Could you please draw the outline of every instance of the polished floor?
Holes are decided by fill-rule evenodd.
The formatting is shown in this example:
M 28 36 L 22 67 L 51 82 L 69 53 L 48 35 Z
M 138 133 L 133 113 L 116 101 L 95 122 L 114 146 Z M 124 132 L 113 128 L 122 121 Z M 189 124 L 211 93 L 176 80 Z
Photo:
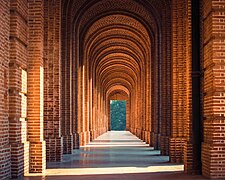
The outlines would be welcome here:
M 205 179 L 200 176 L 191 176 L 183 173 L 183 165 L 179 164 L 173 164 L 169 163 L 169 156 L 160 156 L 160 152 L 155 150 L 132 134 L 126 131 L 111 131 L 104 134 L 89 144 L 79 150 L 75 150 L 73 155 L 64 155 L 64 158 L 62 162 L 52 163 L 48 163 L 47 170 L 45 175 L 31 174 L 24 178 L 26 180 L 73 180 L 71 179 L 80 180 L 89 180 L 87 179 L 96 180 L 134 180 L 165 179 L 169 180 L 176 179 L 190 180 L 197 179 Z

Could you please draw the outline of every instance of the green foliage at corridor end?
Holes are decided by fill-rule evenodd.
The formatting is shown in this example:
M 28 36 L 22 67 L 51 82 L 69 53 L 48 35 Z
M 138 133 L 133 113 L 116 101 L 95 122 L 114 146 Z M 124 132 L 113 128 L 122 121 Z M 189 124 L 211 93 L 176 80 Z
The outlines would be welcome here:
M 126 101 L 112 100 L 110 102 L 110 106 L 111 112 L 110 110 L 111 122 L 111 130 L 119 131 L 123 131 L 126 130 Z

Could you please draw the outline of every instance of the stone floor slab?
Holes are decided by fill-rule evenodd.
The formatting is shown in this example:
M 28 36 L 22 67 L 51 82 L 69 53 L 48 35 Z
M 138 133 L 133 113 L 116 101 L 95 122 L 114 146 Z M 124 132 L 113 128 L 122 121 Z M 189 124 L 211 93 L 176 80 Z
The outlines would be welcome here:
M 90 179 L 95 180 L 109 180 L 113 179 L 122 180 L 134 180 L 138 179 L 142 180 L 146 179 L 182 179 L 186 180 L 199 179 L 205 179 L 201 176 L 191 176 L 183 173 L 184 166 L 180 164 L 169 163 L 169 156 L 161 156 L 159 151 L 152 148 L 147 144 L 139 139 L 128 131 L 110 131 L 97 138 L 97 139 L 85 146 L 80 148 L 79 150 L 75 150 L 73 155 L 64 155 L 62 162 L 48 163 L 47 170 L 45 175 L 31 174 L 24 179 L 27 180 L 38 180 L 42 179 L 51 180 L 67 180 L 77 179 L 86 180 Z

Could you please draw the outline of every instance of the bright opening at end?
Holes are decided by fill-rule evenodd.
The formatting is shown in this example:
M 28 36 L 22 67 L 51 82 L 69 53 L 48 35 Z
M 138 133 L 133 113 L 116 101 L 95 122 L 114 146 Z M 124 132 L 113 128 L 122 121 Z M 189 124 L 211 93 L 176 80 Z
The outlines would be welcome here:
M 128 103 L 124 100 L 110 100 L 110 122 L 111 130 L 114 131 L 125 131 L 126 129 L 126 103 Z

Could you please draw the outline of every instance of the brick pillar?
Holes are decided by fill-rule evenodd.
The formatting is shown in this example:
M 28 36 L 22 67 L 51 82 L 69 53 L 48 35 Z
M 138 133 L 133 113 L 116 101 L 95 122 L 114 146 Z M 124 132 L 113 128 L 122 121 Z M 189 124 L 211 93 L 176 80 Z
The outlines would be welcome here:
M 44 13 L 43 5 L 44 5 L 42 0 L 28 0 L 29 15 L 28 24 L 29 28 L 28 49 L 28 99 L 27 98 L 28 104 L 28 115 L 27 113 L 28 121 L 28 136 L 30 144 L 30 172 L 37 173 L 41 173 L 45 171 L 46 167 L 46 153 L 45 142 L 43 138 L 44 131 L 43 130 L 43 87 L 44 83 L 43 50 L 44 21 L 43 17 Z
M 203 57 L 202 55 L 203 60 L 204 80 L 203 89 L 204 95 L 203 100 L 204 104 L 203 113 L 204 118 L 203 123 L 204 131 L 204 138 L 202 146 L 202 174 L 207 177 L 212 178 L 218 178 L 225 179 L 225 52 L 225 20 L 225 1 L 212 0 L 210 1 L 202 0 L 202 19 L 203 23 L 202 28 L 202 33 Z
M 79 78 L 78 83 L 79 81 L 79 89 L 78 94 L 79 98 L 78 99 L 79 113 L 80 113 L 78 122 L 79 124 L 78 134 L 79 133 L 80 146 L 84 146 L 85 136 L 84 132 L 85 126 L 85 101 L 84 96 L 85 98 L 84 87 L 84 71 L 85 67 L 83 59 L 79 64 L 78 68 Z
M 126 131 L 129 131 L 130 129 L 130 101 L 129 96 L 126 102 Z
M 72 106 L 72 111 L 73 115 L 72 122 L 72 126 L 73 142 L 73 149 L 79 149 L 80 143 L 80 139 L 78 131 L 78 87 L 77 72 L 74 72 L 72 76 L 73 76 L 73 88 L 72 88 L 73 90 L 72 103 L 73 101 Z M 73 63 L 74 69 L 76 69 L 76 63 Z
M 72 85 L 73 89 L 72 96 L 72 127 L 73 143 L 73 149 L 79 149 L 80 143 L 80 139 L 78 131 L 78 76 L 77 71 L 73 73 L 72 74 L 72 81 L 73 81 Z M 73 69 L 76 69 L 77 67 L 77 63 L 75 62 L 72 63 Z
M 158 69 L 157 61 L 158 56 L 156 56 L 156 51 L 152 51 L 152 59 L 154 59 L 155 60 L 151 62 L 151 120 L 150 124 L 151 122 L 150 128 L 151 126 L 150 133 L 150 146 L 156 148 L 154 149 L 158 149 L 158 142 L 157 138 L 158 134 L 158 119 L 159 121 L 157 114 L 158 116 L 158 101 L 157 103 L 158 97 L 158 84 L 157 80 L 158 82 L 157 76 L 158 78 L 158 73 L 156 69 Z M 152 49 L 155 49 L 155 45 L 152 45 Z
M 163 13 L 163 18 L 164 22 L 161 22 L 165 25 L 162 28 L 162 56 L 161 75 L 162 79 L 161 84 L 162 88 L 161 101 L 161 106 L 162 108 L 161 113 L 160 134 L 160 149 L 161 155 L 169 155 L 169 139 L 171 128 L 171 83 L 172 85 L 171 76 L 171 35 L 172 37 L 171 30 L 171 11 L 164 8 Z
M 71 18 L 73 18 L 69 15 L 67 15 L 67 12 L 64 12 L 62 22 L 62 35 L 61 39 L 62 45 L 62 50 L 61 71 L 62 76 L 61 85 L 61 110 L 62 119 L 61 123 L 62 125 L 63 149 L 63 153 L 66 154 L 71 154 L 73 149 L 73 145 L 72 124 L 72 115 L 74 104 L 71 102 L 74 102 L 73 95 L 74 91 L 73 84 L 74 77 L 75 73 L 73 67 L 75 62 L 72 61 L 71 44 L 73 37 L 71 31 L 72 30 L 71 26 L 72 22 Z
M 1 76 L 0 85 L 0 133 L 0 166 L 0 179 L 9 179 L 11 175 L 11 169 L 10 154 L 9 135 L 8 108 L 8 103 L 9 98 L 8 91 L 9 66 L 8 68 L 9 62 L 9 32 L 10 28 L 9 24 L 10 20 L 10 8 L 9 10 L 10 5 L 9 0 L 3 0 L 5 1 L 0 1 L 0 10 L 1 14 L 0 19 L 1 26 L 0 27 L 0 55 L 1 53 L 0 60 L 0 78 Z
M 144 95 L 145 93 L 145 103 L 144 105 L 146 117 L 145 118 L 145 125 L 144 138 L 146 143 L 149 144 L 150 144 L 150 130 L 151 122 L 150 124 L 151 118 L 151 73 L 150 75 L 151 69 L 151 61 L 150 59 L 151 53 L 147 52 L 146 67 L 145 66 L 146 71 L 145 76 L 145 87 L 146 89 Z M 129 102 L 129 108 L 130 106 L 130 102 L 128 100 L 127 103 Z M 128 105 L 127 107 L 127 113 L 128 111 Z M 151 47 L 148 48 L 151 49 Z
M 172 84 L 173 82 L 172 89 L 172 122 L 169 154 L 170 152 L 170 162 L 183 162 L 184 154 L 184 143 L 186 142 L 186 138 L 185 133 L 188 127 L 185 128 L 186 122 L 190 121 L 190 113 L 189 100 L 189 96 L 190 86 L 191 73 L 190 72 L 190 57 L 189 59 L 190 53 L 188 51 L 190 47 L 190 37 L 188 40 L 188 35 L 190 29 L 188 25 L 189 21 L 188 6 L 191 1 L 181 0 L 173 0 L 172 5 L 172 66 Z
M 44 59 L 44 77 L 45 75 L 44 82 L 45 80 L 44 87 L 44 126 L 46 145 L 46 157 L 47 161 L 61 161 L 63 152 L 63 143 L 61 133 L 61 115 L 60 108 L 61 104 L 60 100 L 61 68 L 61 55 L 60 51 L 61 45 L 60 40 L 61 42 L 61 1 L 45 0 L 44 3 L 44 8 L 45 6 L 44 13 L 45 21 L 44 26 L 45 30 L 44 41 L 44 50 L 45 54 Z
M 159 82 L 158 65 L 158 57 L 157 53 L 158 53 L 155 49 L 159 48 L 155 45 L 152 46 L 152 51 L 153 55 L 152 59 L 154 59 L 151 64 L 151 103 L 151 123 L 150 142 L 150 146 L 154 147 L 155 149 L 159 149 L 159 125 L 158 127 L 159 123 L 159 85 L 158 80 Z
M 97 117 L 97 106 L 96 108 L 97 104 L 97 95 L 96 84 L 94 80 L 93 83 L 93 98 L 92 107 L 93 105 L 92 112 L 93 115 L 92 116 L 93 121 L 92 119 L 92 135 L 94 140 L 96 137 L 96 133 L 97 127 L 96 129 L 97 123 L 96 125 Z
M 78 131 L 78 117 L 79 119 L 78 110 L 79 104 L 77 103 L 79 102 L 78 99 L 79 99 L 78 96 L 78 71 L 75 69 L 79 69 L 78 62 L 74 59 L 72 63 L 72 69 L 76 71 L 73 72 L 72 75 L 72 106 L 71 104 L 72 112 L 72 127 L 73 145 L 73 149 L 79 149 L 80 143 L 80 137 Z M 73 47 L 75 47 L 76 42 L 77 41 L 73 40 Z M 75 56 L 76 52 L 73 51 L 73 57 Z
M 90 99 L 89 92 L 90 94 L 89 89 L 90 84 L 89 73 L 89 63 L 88 63 L 86 58 L 84 58 L 84 66 L 85 68 L 83 70 L 83 103 L 84 107 L 83 112 L 84 118 L 83 116 L 84 126 L 83 132 L 84 138 L 83 142 L 85 146 L 90 140 L 90 136 L 89 121 L 90 115 L 89 117 L 90 110 L 89 105 L 90 102 L 89 97 Z M 85 55 L 85 50 L 84 53 Z
M 27 140 L 27 44 L 28 46 L 27 37 L 28 34 L 27 29 L 28 29 L 27 25 L 28 9 L 26 0 L 15 1 L 11 1 L 10 8 L 10 56 L 9 95 L 10 95 L 9 104 L 10 108 L 9 113 L 10 137 L 11 153 L 11 163 L 12 177 L 17 177 L 29 172 L 29 143 Z
M 186 36 L 187 40 L 186 43 L 187 52 L 186 50 L 187 58 L 187 71 L 186 69 L 187 77 L 187 106 L 186 104 L 187 110 L 187 115 L 185 129 L 186 137 L 186 141 L 184 144 L 184 169 L 186 173 L 193 174 L 200 174 L 201 168 L 201 129 L 200 124 L 201 120 L 200 111 L 200 53 L 199 55 L 200 49 L 200 44 L 199 15 L 200 17 L 199 10 L 199 0 L 193 0 L 188 2 L 187 7 L 188 11 L 186 29 L 190 29 L 191 31 L 187 31 Z
M 143 88 L 141 84 L 142 79 L 141 74 L 138 78 L 138 82 L 137 80 L 138 83 L 136 84 L 137 88 L 137 96 L 136 94 L 137 102 L 137 121 L 136 132 L 136 136 L 141 139 L 142 131 L 142 122 L 143 124 L 142 120 L 143 122 L 142 115 L 142 88 Z

